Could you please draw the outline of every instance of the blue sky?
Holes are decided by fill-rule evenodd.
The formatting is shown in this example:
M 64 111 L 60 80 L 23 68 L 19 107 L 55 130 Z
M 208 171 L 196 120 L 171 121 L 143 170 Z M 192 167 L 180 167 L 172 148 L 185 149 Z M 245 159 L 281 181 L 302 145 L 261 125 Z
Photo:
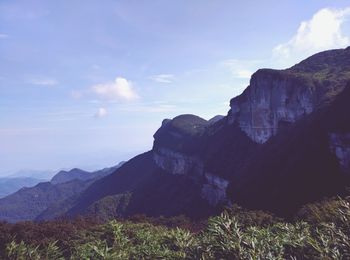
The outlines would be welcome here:
M 138 153 L 151 149 L 154 134 L 163 119 L 186 113 L 196 114 L 207 119 L 218 114 L 227 114 L 229 99 L 241 93 L 249 83 L 249 76 L 260 67 L 285 68 L 318 51 L 350 45 L 350 1 L 266 1 L 184 0 L 66 1 L 0 0 L 0 176 L 22 169 L 54 169 L 76 167 L 92 169 L 113 165 Z

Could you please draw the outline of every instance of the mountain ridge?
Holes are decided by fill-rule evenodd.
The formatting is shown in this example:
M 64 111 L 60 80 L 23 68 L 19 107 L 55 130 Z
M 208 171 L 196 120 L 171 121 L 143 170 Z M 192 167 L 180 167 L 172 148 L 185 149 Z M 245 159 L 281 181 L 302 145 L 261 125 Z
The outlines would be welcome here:
M 124 163 L 121 163 L 112 167 L 93 172 L 88 172 L 78 169 L 73 169 L 70 171 L 59 171 L 52 179 L 55 181 L 48 181 L 39 183 L 35 186 L 22 188 L 12 194 L 0 199 L 0 219 L 10 222 L 51 219 L 62 216 L 71 206 L 71 203 L 87 188 L 94 182 L 112 173 Z

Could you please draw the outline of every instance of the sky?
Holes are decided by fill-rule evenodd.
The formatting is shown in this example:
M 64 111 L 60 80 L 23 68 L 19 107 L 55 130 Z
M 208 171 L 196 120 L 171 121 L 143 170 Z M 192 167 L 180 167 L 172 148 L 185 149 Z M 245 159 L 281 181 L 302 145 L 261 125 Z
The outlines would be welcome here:
M 172 118 L 180 114 L 195 114 L 207 119 L 219 114 L 225 115 L 229 109 L 229 99 L 238 95 L 248 86 L 251 74 L 259 68 L 267 67 L 278 69 L 286 68 L 319 51 L 350 46 L 350 1 L 294 0 L 241 1 L 221 0 L 137 0 L 103 1 L 81 0 L 69 1 L 37 0 L 0 0 L 0 176 L 24 169 L 56 169 L 78 167 L 89 170 L 112 166 L 137 154 L 151 149 L 154 133 L 160 126 L 163 119 Z

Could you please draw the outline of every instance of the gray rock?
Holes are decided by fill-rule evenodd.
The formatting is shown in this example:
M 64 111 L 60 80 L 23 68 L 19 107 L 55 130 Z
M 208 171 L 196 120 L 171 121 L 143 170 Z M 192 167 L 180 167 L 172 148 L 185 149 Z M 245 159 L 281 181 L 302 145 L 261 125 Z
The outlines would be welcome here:
M 329 142 L 330 148 L 332 152 L 337 158 L 340 166 L 343 172 L 350 175 L 350 133 L 330 133 L 329 136 Z
M 316 94 L 314 86 L 309 82 L 297 76 L 289 75 L 283 71 L 268 70 L 264 69 L 257 72 L 253 75 L 248 88 L 239 96 L 231 100 L 230 105 L 231 109 L 229 113 L 228 122 L 232 124 L 236 122 L 243 131 L 254 141 L 258 143 L 264 143 L 272 136 L 276 134 L 282 123 L 292 123 L 299 119 L 303 116 L 312 112 L 315 106 Z

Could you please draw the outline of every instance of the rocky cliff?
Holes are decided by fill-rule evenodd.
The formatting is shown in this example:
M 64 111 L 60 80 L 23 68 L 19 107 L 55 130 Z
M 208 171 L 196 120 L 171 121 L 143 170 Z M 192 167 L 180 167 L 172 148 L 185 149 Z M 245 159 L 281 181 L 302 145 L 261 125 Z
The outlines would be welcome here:
M 231 108 L 228 115 L 228 119 L 231 124 L 236 122 L 243 131 L 253 140 L 258 143 L 263 143 L 278 132 L 278 129 L 288 124 L 296 122 L 299 119 L 325 104 L 332 101 L 344 88 L 350 77 L 350 48 L 343 50 L 336 50 L 319 53 L 288 69 L 282 70 L 261 69 L 254 73 L 246 90 L 239 96 L 232 99 L 230 103 Z
M 333 154 L 335 154 L 338 160 L 340 166 L 343 172 L 347 174 L 350 174 L 350 132 L 346 132 L 348 133 L 330 133 L 329 136 L 329 140 L 330 148 Z
M 169 174 L 180 175 L 184 175 L 192 180 L 201 187 L 201 196 L 213 206 L 225 201 L 226 197 L 226 189 L 228 185 L 228 181 L 207 171 L 200 151 L 204 148 L 203 144 L 206 134 L 213 124 L 222 119 L 222 117 L 218 116 L 211 120 L 207 121 L 197 116 L 191 115 L 182 115 L 171 120 L 167 119 L 163 121 L 162 125 L 154 135 L 153 158 L 157 166 Z
M 263 144 L 284 129 L 292 128 L 296 122 L 307 117 L 314 112 L 326 109 L 345 88 L 347 83 L 350 79 L 350 48 L 343 50 L 333 50 L 317 54 L 286 70 L 261 69 L 254 73 L 246 90 L 239 96 L 232 99 L 230 103 L 231 108 L 227 116 L 208 121 L 192 115 L 183 115 L 170 120 L 165 120 L 154 136 L 153 158 L 158 167 L 171 174 L 184 175 L 194 180 L 201 188 L 201 195 L 212 205 L 217 205 L 228 201 L 227 188 L 230 182 L 242 183 L 242 181 L 249 179 L 250 173 L 241 174 L 247 167 L 238 162 L 237 158 L 244 162 L 249 160 L 249 156 L 258 152 L 260 146 L 254 146 L 245 139 L 240 132 L 244 133 L 249 139 L 258 144 Z M 347 133 L 343 134 L 329 133 L 329 149 L 336 157 L 340 166 L 345 172 L 349 171 L 350 152 L 349 137 Z M 243 140 L 243 145 L 234 139 Z M 224 142 L 218 147 L 220 140 Z M 251 149 L 245 147 L 256 147 Z M 231 129 L 229 134 L 227 129 Z
M 283 125 L 293 123 L 303 116 L 312 112 L 317 103 L 317 93 L 315 85 L 306 78 L 283 71 L 279 71 L 263 69 L 258 71 L 252 76 L 249 87 L 239 96 L 231 100 L 230 105 L 231 109 L 228 118 L 231 124 L 236 122 L 243 131 L 253 140 L 258 143 L 265 143 L 271 136 L 276 134 L 279 128 Z

